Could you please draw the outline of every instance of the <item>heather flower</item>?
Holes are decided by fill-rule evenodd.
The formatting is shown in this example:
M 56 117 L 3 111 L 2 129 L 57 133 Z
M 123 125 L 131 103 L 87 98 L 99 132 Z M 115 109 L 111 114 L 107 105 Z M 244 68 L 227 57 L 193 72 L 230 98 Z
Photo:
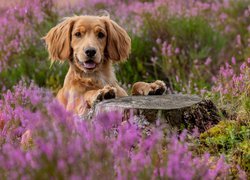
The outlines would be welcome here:
M 222 106 L 226 107 L 228 111 L 231 110 L 235 111 L 239 108 L 240 104 L 241 98 L 248 90 L 247 89 L 249 85 L 249 80 L 250 76 L 249 72 L 249 65 L 250 65 L 247 60 L 246 61 L 239 65 L 235 64 L 231 64 L 227 63 L 224 67 L 221 67 L 219 76 L 214 79 L 215 80 L 215 84 L 213 87 L 213 92 L 218 93 L 219 95 L 220 101 L 219 101 Z M 234 104 L 231 103 L 234 102 L 238 102 Z
M 180 81 L 180 80 L 178 75 L 177 74 L 175 78 L 177 83 L 178 82 Z
M 223 13 L 221 13 L 219 17 L 222 22 L 223 22 L 228 18 L 227 14 Z
M 231 61 L 234 66 L 236 63 L 236 58 L 234 57 L 232 57 Z
M 157 38 L 156 41 L 157 44 L 161 44 L 161 39 L 159 38 Z
M 212 61 L 213 60 L 209 57 L 208 57 L 205 62 L 205 65 L 208 66 Z
M 179 54 L 180 53 L 180 49 L 179 48 L 175 48 L 175 54 Z
M 151 59 L 150 59 L 153 64 L 155 64 L 157 62 L 158 58 L 156 57 L 151 57 Z
M 166 53 L 169 52 L 169 47 L 168 49 L 169 46 L 167 42 L 165 40 L 162 44 L 161 52 L 163 56 L 164 54 L 164 56 L 168 54 Z
M 247 178 L 246 172 L 245 172 L 241 169 L 239 165 L 237 165 L 237 167 L 239 174 L 238 172 L 239 176 L 239 179 L 244 180 L 248 179 Z
M 238 34 L 236 37 L 236 46 L 239 47 L 242 45 L 241 39 L 241 35 Z
M 48 11 L 46 8 L 50 7 L 52 4 L 52 0 L 40 1 L 42 0 L 31 0 L 23 2 L 16 2 L 15 6 L 6 7 L 3 14 L 0 18 L 0 22 L 2 26 L 0 29 L 0 33 L 5 35 L 0 37 L 0 48 L 2 51 L 0 54 L 0 70 L 9 66 L 6 66 L 12 62 L 9 61 L 14 61 L 14 59 L 10 57 L 20 52 L 20 51 L 24 49 L 31 44 L 36 44 L 33 40 L 35 38 L 40 39 L 40 34 L 38 37 L 35 29 L 35 25 L 41 23 L 45 16 L 45 9 Z
M 4 127 L 0 135 L 0 172 L 3 172 L 4 177 L 19 178 L 34 178 L 38 176 L 41 178 L 60 178 L 78 179 L 87 178 L 91 179 L 107 177 L 114 179 L 123 179 L 143 177 L 148 178 L 158 178 L 162 177 L 167 178 L 189 178 L 202 177 L 202 175 L 207 175 L 207 177 L 218 177 L 227 175 L 226 166 L 223 160 L 215 161 L 215 170 L 212 170 L 210 165 L 203 159 L 209 159 L 201 157 L 193 158 L 192 153 L 189 149 L 188 144 L 185 142 L 187 131 L 185 131 L 179 136 L 173 136 L 167 148 L 168 153 L 167 162 L 164 156 L 162 142 L 167 140 L 158 128 L 152 129 L 151 135 L 145 135 L 137 125 L 132 116 L 128 122 L 122 122 L 122 117 L 120 112 L 109 112 L 96 116 L 90 121 L 85 120 L 68 112 L 54 100 L 48 92 L 35 86 L 33 83 L 29 88 L 20 82 L 13 92 L 9 91 L 5 93 L 0 103 L 1 109 L 1 117 L 5 122 Z M 20 146 L 21 137 L 28 129 L 32 132 L 32 145 L 24 147 Z M 33 97 L 25 95 L 27 90 Z M 32 102 L 32 98 L 41 100 Z M 17 100 L 22 98 L 24 101 Z M 211 174 L 205 174 L 211 171 Z
M 145 134 L 137 123 L 136 118 L 132 115 L 128 122 L 122 122 L 122 112 L 115 111 L 99 114 L 90 121 L 66 111 L 53 97 L 50 91 L 37 87 L 33 82 L 29 87 L 21 82 L 11 90 L 5 89 L 0 100 L 0 174 L 5 178 L 16 179 L 20 178 L 27 179 L 34 179 L 38 177 L 44 179 L 94 179 L 107 177 L 111 179 L 204 179 L 228 178 L 229 169 L 222 155 L 219 159 L 208 154 L 201 155 L 193 154 L 189 147 L 190 142 L 186 142 L 187 132 L 171 137 L 164 136 L 160 128 L 153 129 L 149 134 Z M 214 74 L 212 78 L 214 83 L 213 92 L 218 93 L 223 101 L 228 97 L 236 98 L 245 93 L 249 84 L 249 71 L 250 61 L 249 57 L 244 63 L 239 64 L 246 55 L 245 46 L 250 46 L 250 39 L 244 34 L 238 34 L 250 29 L 248 24 L 249 6 L 237 16 L 237 23 L 230 12 L 234 12 L 233 2 L 226 0 L 219 2 L 208 2 L 188 0 L 161 0 L 147 1 L 97 0 L 71 1 L 63 2 L 56 0 L 30 0 L 15 2 L 14 6 L 1 8 L 0 17 L 1 28 L 0 33 L 5 35 L 0 37 L 0 70 L 10 67 L 18 68 L 19 59 L 15 59 L 18 54 L 32 46 L 37 46 L 40 42 L 41 34 L 40 30 L 48 24 L 52 25 L 49 19 L 55 20 L 59 17 L 70 16 L 74 14 L 99 14 L 99 8 L 108 10 L 112 19 L 124 26 L 131 35 L 141 37 L 145 28 L 145 18 L 154 16 L 157 21 L 179 18 L 201 17 L 216 29 L 221 29 L 226 37 L 232 36 L 234 43 L 230 49 L 237 48 L 237 62 L 234 55 L 230 61 L 221 66 L 218 74 Z M 197 72 L 188 72 L 187 83 L 188 91 L 182 84 L 182 77 L 186 76 L 186 70 L 192 63 L 195 71 L 200 70 L 202 76 L 201 60 L 205 61 L 206 71 L 214 73 L 217 69 L 207 68 L 214 65 L 217 59 L 201 51 L 198 55 L 188 59 L 187 67 L 182 64 L 187 52 L 198 51 L 206 45 L 197 41 L 186 49 L 178 44 L 179 37 L 168 37 L 169 33 L 160 31 L 153 37 L 142 37 L 154 43 L 153 52 L 147 60 L 152 62 L 156 71 L 158 63 L 164 69 L 164 73 L 168 74 L 170 70 L 183 66 L 185 71 L 174 73 L 173 79 L 181 85 L 180 90 L 191 92 L 191 85 L 198 92 L 198 87 L 192 79 L 197 76 Z M 244 179 L 247 175 L 239 169 L 239 177 Z M 207 89 L 201 89 L 200 93 L 205 93 Z M 196 131 L 193 136 L 199 137 Z M 160 127 L 159 120 L 156 127 Z M 222 21 L 213 21 L 218 18 Z

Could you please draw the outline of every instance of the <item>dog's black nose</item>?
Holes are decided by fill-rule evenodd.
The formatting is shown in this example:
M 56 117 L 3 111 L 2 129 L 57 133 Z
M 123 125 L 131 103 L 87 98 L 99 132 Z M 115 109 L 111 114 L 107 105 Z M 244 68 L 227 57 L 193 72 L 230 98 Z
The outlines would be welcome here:
M 89 57 L 93 57 L 96 53 L 96 49 L 92 47 L 88 48 L 85 49 L 85 54 Z

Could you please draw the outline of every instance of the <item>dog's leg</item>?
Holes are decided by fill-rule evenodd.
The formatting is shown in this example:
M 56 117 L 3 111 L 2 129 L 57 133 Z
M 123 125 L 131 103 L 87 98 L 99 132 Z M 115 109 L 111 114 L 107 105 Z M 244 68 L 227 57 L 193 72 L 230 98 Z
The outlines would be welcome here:
M 104 88 L 99 90 L 97 95 L 96 100 L 102 101 L 103 100 L 112 99 L 117 97 L 117 89 L 114 87 L 112 87 L 108 85 L 107 84 Z
M 166 86 L 164 82 L 159 80 L 156 81 L 152 83 L 138 82 L 133 85 L 132 90 L 132 95 L 161 95 L 165 93 L 166 91 Z
M 84 98 L 90 107 L 92 107 L 95 102 L 100 101 L 106 100 L 108 99 L 112 99 L 117 97 L 117 89 L 114 87 L 112 87 L 108 85 L 104 86 L 104 88 L 97 90 L 92 90 L 88 91 L 84 94 Z
M 103 101 L 103 100 L 115 98 L 119 96 L 120 92 L 118 94 L 118 90 L 117 88 L 107 85 L 103 88 L 98 90 L 91 90 L 87 91 L 83 94 L 82 94 L 77 91 L 71 90 L 64 94 L 60 93 L 58 94 L 57 98 L 62 105 L 64 105 L 67 110 L 73 112 L 77 114 L 85 114 L 89 109 L 93 107 L 94 103 L 99 101 Z M 66 99 L 68 100 L 64 102 L 64 99 Z M 64 96 L 68 98 L 63 98 Z
M 117 90 L 117 97 L 121 97 L 128 96 L 127 92 L 117 84 L 115 87 Z

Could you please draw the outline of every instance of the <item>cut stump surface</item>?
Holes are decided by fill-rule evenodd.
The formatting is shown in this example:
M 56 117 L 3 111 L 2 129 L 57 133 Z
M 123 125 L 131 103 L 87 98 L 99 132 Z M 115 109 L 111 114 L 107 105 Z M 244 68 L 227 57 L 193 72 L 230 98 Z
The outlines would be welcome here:
M 195 95 L 185 95 L 174 94 L 170 95 L 166 95 L 156 96 L 158 95 L 152 96 L 130 96 L 114 99 L 107 100 L 99 103 L 97 105 L 97 109 L 101 109 L 105 108 L 109 109 L 114 108 L 132 109 L 136 109 L 163 110 L 172 110 L 184 108 L 189 107 L 202 101 L 203 100 L 199 97 Z
M 155 96 L 130 96 L 114 99 L 107 100 L 96 104 L 95 109 L 95 114 L 98 114 L 104 112 L 117 110 L 122 111 L 124 116 L 124 120 L 127 120 L 130 116 L 132 112 L 132 114 L 145 119 L 151 123 L 155 123 L 155 119 L 161 119 L 170 129 L 174 129 L 181 130 L 185 128 L 191 130 L 196 127 L 198 127 L 199 131 L 202 132 L 213 125 L 218 123 L 220 118 L 219 119 L 218 111 L 215 105 L 209 100 L 204 100 L 198 96 L 194 95 L 172 94 L 167 95 Z

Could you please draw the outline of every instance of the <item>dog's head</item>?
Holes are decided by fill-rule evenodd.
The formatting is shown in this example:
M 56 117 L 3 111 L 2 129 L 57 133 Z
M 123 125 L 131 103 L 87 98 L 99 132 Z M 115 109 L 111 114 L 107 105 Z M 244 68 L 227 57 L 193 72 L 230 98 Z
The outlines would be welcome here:
M 111 60 L 114 62 L 118 62 L 127 59 L 129 55 L 131 46 L 131 42 L 130 38 L 124 29 L 122 28 L 116 23 L 107 17 L 89 16 L 76 16 L 67 18 L 62 22 L 56 26 L 51 29 L 43 39 L 44 39 L 47 45 L 48 50 L 51 61 L 59 60 L 63 61 L 69 59 L 73 61 L 74 65 L 86 73 L 90 73 L 98 70 L 102 63 L 107 60 Z

